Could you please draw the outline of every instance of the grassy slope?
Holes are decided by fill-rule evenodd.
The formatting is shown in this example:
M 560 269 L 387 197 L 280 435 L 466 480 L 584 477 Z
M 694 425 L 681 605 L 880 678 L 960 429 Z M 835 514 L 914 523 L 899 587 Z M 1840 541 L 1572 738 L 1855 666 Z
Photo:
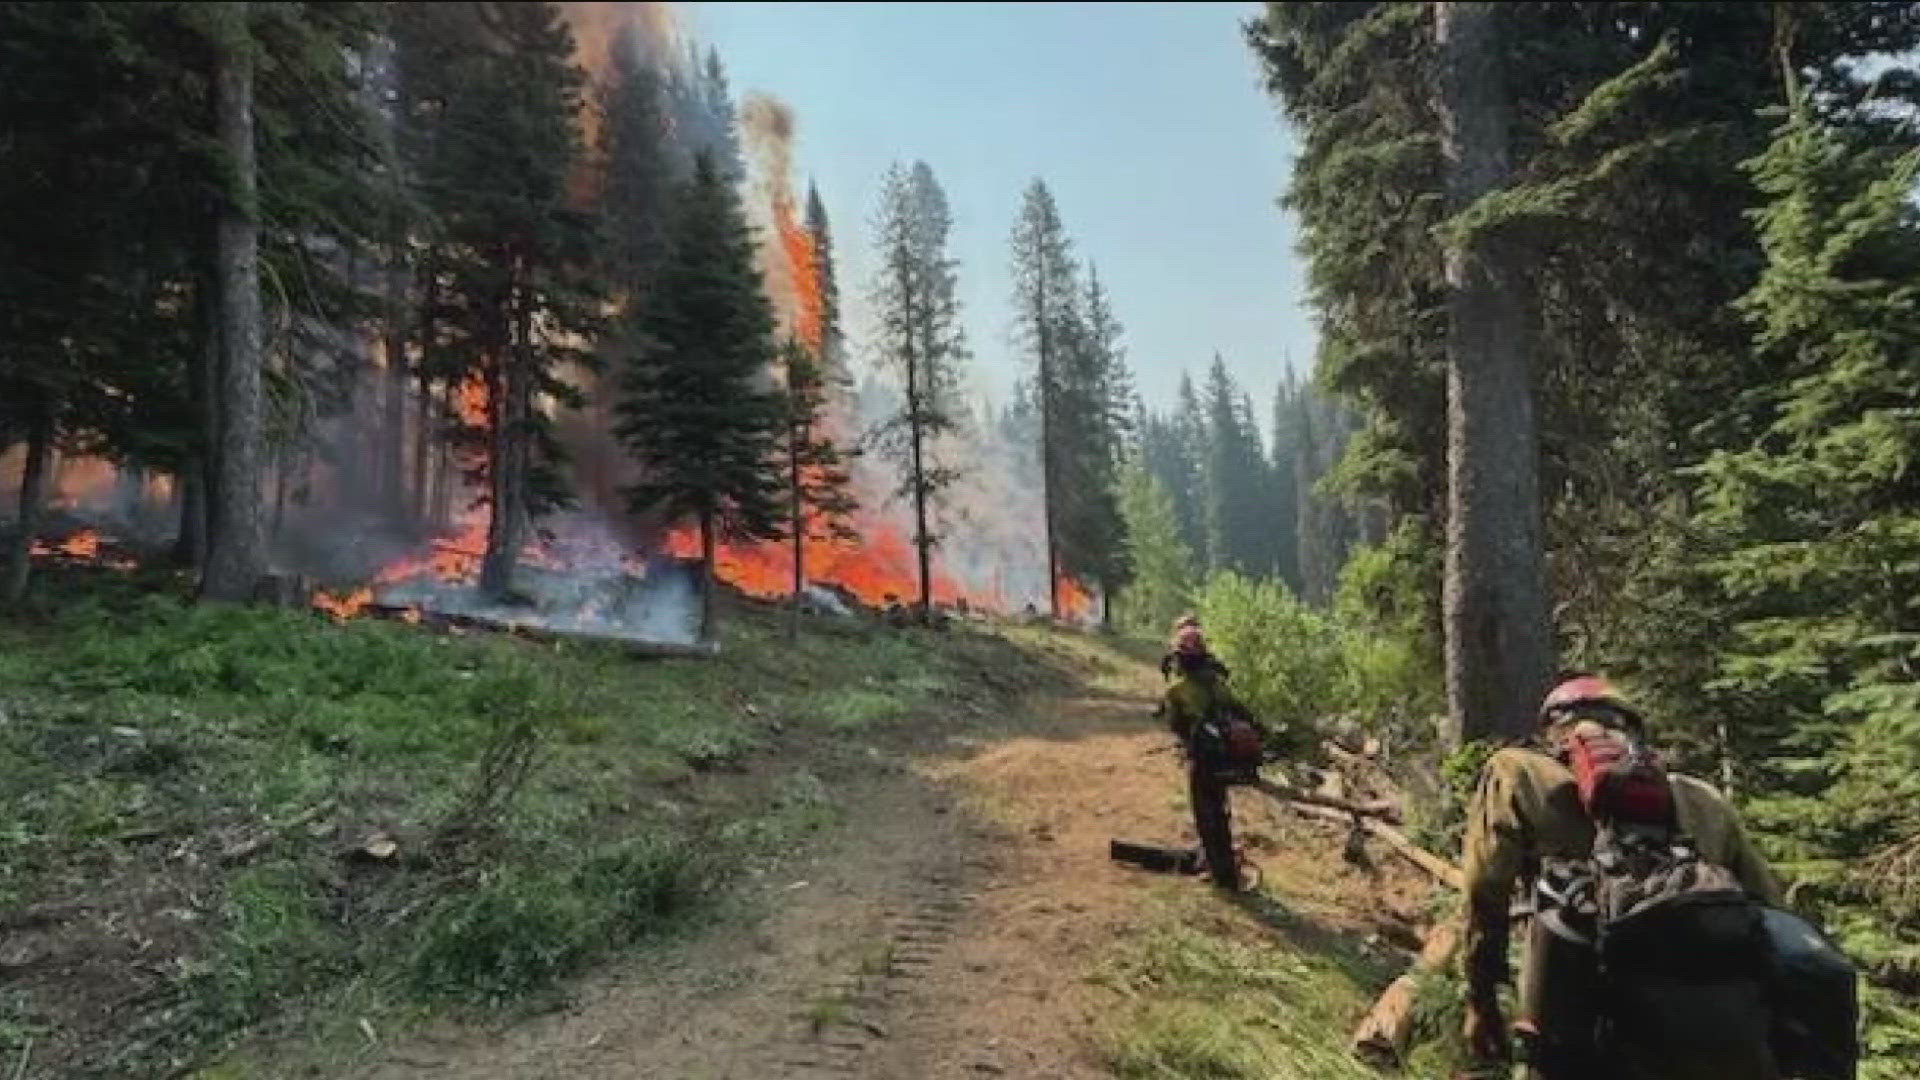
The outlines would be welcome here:
M 40 609 L 0 622 L 0 926 L 10 931 L 0 955 L 0 1063 L 25 1054 L 61 1075 L 161 1076 L 206 1058 L 237 1031 L 330 1001 L 376 1016 L 451 1004 L 493 1006 L 539 998 L 584 965 L 706 908 L 741 857 L 776 849 L 833 819 L 833 798 L 821 774 L 872 734 L 940 709 L 988 712 L 1048 675 L 1031 654 L 991 634 L 852 630 L 785 643 L 776 618 L 749 610 L 731 622 L 720 660 L 636 662 L 611 647 L 538 645 L 492 635 L 445 636 L 388 623 L 329 624 L 303 612 L 199 608 L 130 581 L 46 582 Z M 510 767 L 521 752 L 533 755 L 525 784 L 486 783 L 483 760 Z M 398 849 L 384 861 L 352 857 L 371 836 L 391 837 Z

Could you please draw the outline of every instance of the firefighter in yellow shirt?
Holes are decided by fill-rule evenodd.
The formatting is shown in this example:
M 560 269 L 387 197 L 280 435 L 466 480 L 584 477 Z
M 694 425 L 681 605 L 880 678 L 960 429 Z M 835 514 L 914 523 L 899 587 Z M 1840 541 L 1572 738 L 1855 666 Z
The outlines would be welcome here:
M 1510 1054 L 1509 1034 L 1497 1000 L 1497 987 L 1507 980 L 1509 910 L 1516 884 L 1533 875 L 1541 859 L 1586 859 L 1597 834 L 1563 754 L 1568 735 L 1580 724 L 1614 725 L 1639 737 L 1645 730 L 1639 714 L 1603 679 L 1583 675 L 1561 683 L 1548 695 L 1539 715 L 1541 749 L 1509 748 L 1496 751 L 1485 766 L 1468 809 L 1464 840 L 1464 872 L 1468 903 L 1464 948 L 1467 991 L 1466 1039 L 1473 1057 L 1484 1065 L 1505 1062 Z M 1611 1080 L 1616 1075 L 1598 1060 L 1592 1036 L 1596 986 L 1591 956 L 1542 931 L 1534 919 L 1523 964 L 1516 1029 L 1534 1041 L 1533 1076 L 1540 1080 Z M 1701 860 L 1729 870 L 1745 891 L 1765 904 L 1780 904 L 1780 882 L 1749 840 L 1736 812 L 1713 787 L 1692 777 L 1669 774 L 1677 831 L 1690 839 Z M 1727 1077 L 1750 1075 L 1730 1070 Z

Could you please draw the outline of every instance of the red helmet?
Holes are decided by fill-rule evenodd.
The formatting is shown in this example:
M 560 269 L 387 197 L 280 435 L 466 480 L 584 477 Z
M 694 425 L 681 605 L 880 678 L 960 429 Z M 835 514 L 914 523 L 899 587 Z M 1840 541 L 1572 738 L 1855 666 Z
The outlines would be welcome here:
M 1541 706 L 1538 718 L 1542 726 L 1551 723 L 1580 706 L 1590 706 L 1617 711 L 1637 725 L 1642 722 L 1638 712 L 1625 697 L 1606 679 L 1597 675 L 1583 674 L 1562 681 L 1549 692 Z
M 1187 654 L 1200 654 L 1206 651 L 1202 632 L 1197 625 L 1182 626 L 1175 634 L 1172 644 L 1174 653 Z

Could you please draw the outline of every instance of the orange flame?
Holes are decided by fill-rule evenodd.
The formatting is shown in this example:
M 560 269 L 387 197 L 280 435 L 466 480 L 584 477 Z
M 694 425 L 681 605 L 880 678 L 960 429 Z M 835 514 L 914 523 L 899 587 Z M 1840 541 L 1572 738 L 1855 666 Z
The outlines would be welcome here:
M 372 587 L 362 587 L 336 596 L 323 591 L 316 591 L 310 599 L 310 606 L 338 623 L 358 616 L 374 600 Z
M 1056 582 L 1055 597 L 1056 610 L 1062 618 L 1077 621 L 1091 620 L 1095 612 L 1095 599 L 1092 593 L 1070 578 L 1063 576 Z
M 56 544 L 42 541 L 34 541 L 29 547 L 30 555 L 46 557 L 58 557 L 91 561 L 97 559 L 100 552 L 101 538 L 97 530 L 85 529 Z
M 821 279 L 814 237 L 797 219 L 791 193 L 782 182 L 773 199 L 773 216 L 782 252 L 786 260 L 793 285 L 795 309 L 791 314 L 795 336 L 815 357 L 821 353 L 824 337 Z

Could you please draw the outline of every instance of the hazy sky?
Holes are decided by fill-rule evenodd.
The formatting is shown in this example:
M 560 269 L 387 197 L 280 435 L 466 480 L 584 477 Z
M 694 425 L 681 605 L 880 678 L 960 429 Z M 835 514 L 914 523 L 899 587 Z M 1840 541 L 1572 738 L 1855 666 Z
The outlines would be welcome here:
M 736 94 L 765 91 L 792 105 L 797 121 L 796 182 L 817 181 L 835 230 L 837 260 L 856 335 L 873 264 L 869 235 L 882 173 L 893 160 L 926 159 L 947 191 L 956 221 L 954 241 L 977 386 L 1001 397 L 1018 371 L 1009 339 L 1008 237 L 1023 189 L 1037 175 L 1050 183 L 1079 254 L 1092 259 L 1111 290 L 1141 390 L 1152 405 L 1171 401 L 1183 366 L 1198 378 L 1217 348 L 1253 397 L 1264 427 L 1283 361 L 1306 372 L 1315 342 L 1290 220 L 1276 205 L 1293 152 L 1291 138 L 1258 85 L 1255 63 L 1237 28 L 1258 6 L 1250 3 L 1132 4 L 916 4 L 694 3 L 680 6 L 688 31 L 720 51 Z

